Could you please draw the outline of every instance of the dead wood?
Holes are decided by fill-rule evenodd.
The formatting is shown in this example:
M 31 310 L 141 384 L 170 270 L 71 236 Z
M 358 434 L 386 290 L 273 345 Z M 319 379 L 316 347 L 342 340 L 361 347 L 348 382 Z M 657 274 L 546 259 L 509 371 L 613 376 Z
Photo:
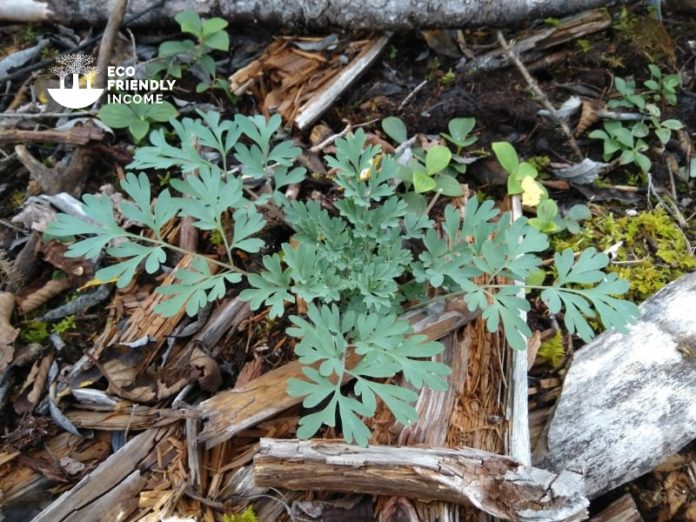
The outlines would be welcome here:
M 631 495 L 626 493 L 598 514 L 590 519 L 591 522 L 642 522 L 643 520 Z
M 535 468 L 527 468 L 513 458 L 472 449 L 446 449 L 375 446 L 363 448 L 332 441 L 308 441 L 264 439 L 260 440 L 260 449 L 254 460 L 256 483 L 261 486 L 277 487 L 298 490 L 310 490 L 356 492 L 371 494 L 406 496 L 426 500 L 436 500 L 461 504 L 470 504 L 494 516 L 508 520 L 529 521 L 552 521 L 579 520 L 586 516 L 587 501 L 581 493 L 582 485 L 580 476 L 571 472 L 564 472 L 559 475 Z
M 92 141 L 101 141 L 104 137 L 104 132 L 101 128 L 87 126 L 89 127 L 75 127 L 68 129 L 52 129 L 36 131 L 35 130 L 9 129 L 4 129 L 0 130 L 0 146 L 12 143 L 40 142 L 80 145 L 85 145 Z
M 175 15 L 184 10 L 192 9 L 206 16 L 221 15 L 236 25 L 261 24 L 268 27 L 302 28 L 337 27 L 348 29 L 411 29 L 415 27 L 457 27 L 481 25 L 509 25 L 527 19 L 554 17 L 570 14 L 615 3 L 609 0 L 577 0 L 570 2 L 555 0 L 540 0 L 533 2 L 525 0 L 480 0 L 468 2 L 457 0 L 429 0 L 425 2 L 410 0 L 386 0 L 382 2 L 372 2 L 368 0 L 348 0 L 341 2 L 328 2 L 324 0 L 291 0 L 284 2 L 273 0 L 258 0 L 243 2 L 232 0 L 179 0 L 175 2 L 158 2 L 154 0 L 131 0 L 126 17 L 151 9 L 134 23 L 142 25 L 172 23 Z M 70 24 L 84 23 L 97 24 L 107 22 L 112 4 L 95 0 L 5 0 L 0 6 L 0 20 L 37 22 L 48 21 Z
M 294 361 L 269 372 L 243 386 L 221 392 L 202 402 L 197 408 L 202 417 L 207 420 L 199 436 L 199 442 L 204 443 L 210 448 L 230 438 L 236 434 L 284 410 L 302 402 L 302 398 L 292 397 L 285 393 L 290 378 L 303 378 L 302 365 L 299 361 Z M 442 307 L 436 315 L 427 314 L 409 315 L 415 333 L 425 335 L 432 340 L 440 338 L 449 332 L 477 317 L 478 313 L 465 314 L 453 311 L 442 313 Z M 357 363 L 358 357 L 350 354 L 347 362 L 348 366 Z
M 81 522 L 101 519 L 102 514 L 115 504 L 131 496 L 139 493 L 144 482 L 140 474 L 152 464 L 154 454 L 159 444 L 166 442 L 166 436 L 172 432 L 169 428 L 162 428 L 145 431 L 132 439 L 118 451 L 109 457 L 71 489 L 57 499 L 37 516 L 33 522 L 57 522 L 68 521 Z
M 390 34 L 373 39 L 353 62 L 332 79 L 329 84 L 314 95 L 299 109 L 293 121 L 300 131 L 308 130 L 310 126 L 314 122 L 373 64 L 385 48 L 390 38 Z
M 92 155 L 87 147 L 78 147 L 74 152 L 67 166 L 59 165 L 52 169 L 45 166 L 39 159 L 35 158 L 23 144 L 17 144 L 14 149 L 17 157 L 30 173 L 31 177 L 37 182 L 45 194 L 51 195 L 63 192 L 76 193 L 80 184 L 84 179 L 92 160 Z
M 606 29 L 611 26 L 611 16 L 603 8 L 582 13 L 560 20 L 557 26 L 541 28 L 516 36 L 515 41 L 511 43 L 511 50 L 522 62 L 527 63 L 547 59 L 551 49 L 568 42 Z M 495 70 L 512 64 L 506 49 L 496 48 L 472 59 L 463 58 L 457 66 L 458 70 L 467 73 Z M 534 69 L 531 64 L 527 67 L 530 71 Z
M 696 412 L 693 399 L 696 395 L 696 274 L 691 273 L 673 282 L 641 305 L 641 316 L 627 335 L 607 331 L 576 353 L 564 382 L 562 393 L 534 455 L 533 464 L 550 470 L 575 469 L 584 471 L 587 497 L 593 498 L 647 472 L 696 438 Z

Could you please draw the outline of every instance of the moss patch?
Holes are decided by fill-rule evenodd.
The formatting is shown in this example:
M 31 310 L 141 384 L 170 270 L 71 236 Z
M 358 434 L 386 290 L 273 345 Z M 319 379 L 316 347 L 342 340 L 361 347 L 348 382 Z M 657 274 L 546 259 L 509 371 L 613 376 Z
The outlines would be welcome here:
M 611 213 L 600 214 L 585 222 L 583 231 L 575 236 L 554 237 L 550 240 L 556 252 L 569 247 L 578 250 L 593 246 L 600 250 L 606 250 L 620 243 L 613 262 L 608 269 L 630 282 L 630 288 L 627 298 L 637 302 L 641 302 L 670 282 L 696 268 L 696 260 L 688 251 L 687 244 L 682 232 L 667 213 L 661 209 L 642 212 L 636 216 L 616 217 Z

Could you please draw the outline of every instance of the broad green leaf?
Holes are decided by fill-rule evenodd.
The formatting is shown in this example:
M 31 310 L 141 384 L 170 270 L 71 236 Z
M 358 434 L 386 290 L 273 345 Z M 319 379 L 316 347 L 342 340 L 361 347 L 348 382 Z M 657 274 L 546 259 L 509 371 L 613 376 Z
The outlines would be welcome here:
M 447 147 L 436 145 L 429 149 L 426 155 L 425 161 L 426 173 L 431 176 L 445 169 L 450 163 L 452 156 L 451 152 Z
M 229 42 L 230 44 L 229 35 L 225 32 L 221 31 L 217 32 L 203 36 L 202 41 L 204 44 L 212 49 L 223 51 L 229 51 Z
M 189 10 L 178 13 L 175 17 L 175 19 L 180 26 L 182 32 L 198 35 L 202 34 L 203 30 L 203 24 L 199 15 L 194 11 Z
M 452 197 L 456 197 L 462 195 L 461 187 L 459 181 L 454 177 L 447 174 L 440 174 L 435 177 L 436 185 L 436 190 L 441 191 L 443 195 Z
M 416 171 L 413 175 L 413 183 L 414 189 L 417 193 L 421 193 L 430 191 L 434 190 L 437 186 L 436 180 L 424 172 L 420 171 Z
M 167 122 L 171 119 L 176 117 L 178 113 L 175 107 L 171 103 L 164 101 L 165 102 L 149 105 L 149 110 L 147 114 L 147 118 L 151 121 L 160 122 Z
M 510 174 L 514 174 L 517 172 L 519 164 L 519 160 L 516 152 L 513 146 L 507 142 L 493 142 L 491 146 L 498 161 L 505 170 Z
M 102 106 L 98 113 L 98 116 L 101 121 L 108 126 L 115 129 L 126 128 L 136 119 L 136 115 L 128 105 L 124 104 L 114 104 L 110 103 Z
M 229 25 L 227 21 L 218 17 L 210 19 L 203 22 L 203 35 L 208 35 L 220 31 L 224 29 Z
M 383 119 L 381 125 L 384 132 L 395 142 L 400 144 L 408 140 L 407 129 L 405 125 L 401 119 L 393 116 L 391 116 Z
M 158 55 L 160 57 L 165 57 L 181 55 L 192 52 L 195 47 L 195 43 L 190 40 L 183 40 L 181 41 L 167 41 L 160 44 Z M 180 73 L 179 75 L 175 75 L 175 77 L 180 77 Z
M 131 134 L 137 143 L 139 142 L 146 136 L 149 129 L 149 124 L 147 121 L 139 120 L 133 120 L 128 124 L 128 129 Z

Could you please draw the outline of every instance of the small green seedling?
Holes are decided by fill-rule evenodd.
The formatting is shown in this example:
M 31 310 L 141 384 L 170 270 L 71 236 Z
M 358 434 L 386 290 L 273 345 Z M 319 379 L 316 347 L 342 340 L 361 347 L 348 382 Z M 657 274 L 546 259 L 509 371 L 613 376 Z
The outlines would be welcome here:
M 413 173 L 412 181 L 414 189 L 417 193 L 421 193 L 433 191 L 438 191 L 447 196 L 457 196 L 461 195 L 461 188 L 456 178 L 444 172 L 450 164 L 452 157 L 451 151 L 446 147 L 437 144 L 428 150 L 425 157 L 425 165 L 417 165 Z
M 603 157 L 605 161 L 610 159 L 618 152 L 622 153 L 619 159 L 620 165 L 634 164 L 640 168 L 642 172 L 646 173 L 650 170 L 651 162 L 647 155 L 643 153 L 649 149 L 648 145 L 643 138 L 647 137 L 649 133 L 649 129 L 646 124 L 639 122 L 635 123 L 630 130 L 625 127 L 618 121 L 608 121 L 604 123 L 604 130 L 594 130 L 588 136 L 593 139 L 601 139 L 603 142 Z
M 664 101 L 671 105 L 677 105 L 677 90 L 681 84 L 681 76 L 678 74 L 664 75 L 657 65 L 651 64 L 647 66 L 651 74 L 651 78 L 643 83 L 644 86 L 655 102 Z
M 105 104 L 100 110 L 98 115 L 101 121 L 106 125 L 114 129 L 128 128 L 127 129 L 137 144 L 146 136 L 150 129 L 151 123 L 162 122 L 167 122 L 171 119 L 177 117 L 177 111 L 171 103 L 167 102 L 157 104 L 133 103 L 127 104 Z
M 535 181 L 538 176 L 538 172 L 535 166 L 528 162 L 520 162 L 517 153 L 512 145 L 507 142 L 493 142 L 492 148 L 497 160 L 508 174 L 508 194 L 513 195 L 518 194 L 522 194 L 522 203 L 531 206 L 536 206 L 540 201 L 548 196 L 546 189 L 539 183 Z
M 449 142 L 457 147 L 457 154 L 461 153 L 461 149 L 470 146 L 478 140 L 478 137 L 470 134 L 474 127 L 476 122 L 474 118 L 457 118 L 450 120 L 448 127 L 449 133 L 442 133 L 441 135 Z
M 228 81 L 217 77 L 215 61 L 211 54 L 215 51 L 229 51 L 229 36 L 225 30 L 228 25 L 227 21 L 221 18 L 201 19 L 199 15 L 193 11 L 185 11 L 176 15 L 175 19 L 179 24 L 182 32 L 194 36 L 196 41 L 189 39 L 162 42 L 158 54 L 159 59 L 149 64 L 146 70 L 151 77 L 162 73 L 175 78 L 181 78 L 184 66 L 188 67 L 193 75 L 200 80 L 196 87 L 196 92 L 203 92 L 210 89 L 217 89 L 222 90 L 230 97 Z

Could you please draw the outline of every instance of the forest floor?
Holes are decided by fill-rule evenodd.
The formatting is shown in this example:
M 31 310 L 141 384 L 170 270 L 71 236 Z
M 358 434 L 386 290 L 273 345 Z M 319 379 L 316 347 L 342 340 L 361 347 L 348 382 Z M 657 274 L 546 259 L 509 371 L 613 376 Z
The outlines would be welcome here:
M 385 153 L 400 153 L 407 139 L 416 156 L 445 141 L 455 118 L 473 118 L 467 146 L 450 146 L 457 157 L 447 172 L 457 183 L 452 196 L 431 191 L 413 195 L 408 202 L 441 224 L 446 205 L 477 195 L 509 210 L 508 175 L 491 151 L 492 142 L 507 142 L 539 172 L 537 180 L 557 209 L 548 220 L 536 205 L 524 205 L 525 216 L 540 219 L 548 228 L 550 248 L 539 255 L 546 261 L 562 250 L 594 247 L 612 257 L 608 269 L 631 283 L 627 298 L 638 304 L 671 281 L 696 268 L 696 152 L 693 145 L 696 116 L 696 19 L 666 12 L 663 18 L 636 7 L 593 12 L 578 36 L 566 20 L 549 19 L 502 31 L 509 43 L 533 42 L 518 55 L 543 93 L 563 114 L 576 146 L 553 118 L 538 115 L 544 107 L 516 66 L 509 64 L 494 30 L 428 31 L 392 35 L 376 61 L 312 124 L 296 128 L 304 104 L 326 88 L 329 79 L 376 41 L 376 35 L 339 33 L 300 37 L 229 29 L 229 51 L 211 50 L 215 65 L 212 76 L 185 64 L 173 90 L 164 95 L 179 118 L 196 118 L 196 110 L 217 111 L 223 120 L 242 114 L 283 115 L 287 138 L 301 149 L 299 164 L 307 168 L 307 178 L 286 188 L 285 195 L 299 201 L 314 200 L 330 211 L 342 194 L 323 156 L 335 154 L 337 133 L 364 129 L 367 143 L 380 146 Z M 0 94 L 0 289 L 17 299 L 7 315 L 17 337 L 0 346 L 0 444 L 0 501 L 6 521 L 27 521 L 90 473 L 137 433 L 157 432 L 152 452 L 138 464 L 144 479 L 116 505 L 132 519 L 178 514 L 208 520 L 253 521 L 251 512 L 233 517 L 251 505 L 258 520 L 367 520 L 381 516 L 385 520 L 431 520 L 423 503 L 328 492 L 282 492 L 244 484 L 261 437 L 293 438 L 304 409 L 299 402 L 243 425 L 239 432 L 211 448 L 199 449 L 199 464 L 192 463 L 190 436 L 185 405 L 195 405 L 226 390 L 242 388 L 296 360 L 288 316 L 273 319 L 265 308 L 250 310 L 237 302 L 234 289 L 192 318 L 151 319 L 160 297 L 152 291 L 168 276 L 140 272 L 124 289 L 94 281 L 95 264 L 65 255 L 65 245 L 42 234 L 56 213 L 41 195 L 62 211 L 55 193 L 102 193 L 120 202 L 119 186 L 138 148 L 148 144 L 147 133 L 160 128 L 173 135 L 168 118 L 151 117 L 145 131 L 118 124 L 89 109 L 80 117 L 39 115 L 64 111 L 46 92 L 58 81 L 45 67 L 3 84 Z M 484 319 L 476 319 L 440 337 L 467 353 L 461 381 L 443 418 L 446 428 L 440 445 L 507 453 L 507 346 L 502 335 L 486 332 Z M 558 397 L 573 353 L 585 343 L 569 333 L 534 295 L 526 320 L 533 332 L 529 375 L 529 417 L 533 448 Z M 644 520 L 696 520 L 696 449 L 692 444 L 653 472 L 592 501 L 593 516 L 628 492 Z M 33 25 L 0 25 L 0 76 L 69 51 L 89 34 L 86 29 Z M 111 64 L 152 62 L 160 43 L 183 38 L 175 26 L 164 29 L 127 29 L 116 41 Z M 261 255 L 277 251 L 293 232 L 272 207 L 262 212 L 270 225 L 260 234 L 267 246 L 259 253 L 238 253 L 235 261 L 251 272 L 262 268 Z M 636 119 L 622 122 L 632 141 L 609 150 L 597 132 L 604 128 L 603 110 L 638 114 Z M 392 445 L 405 442 L 401 427 L 384 407 L 368 422 L 373 442 Z M 222 239 L 205 231 L 194 242 L 200 252 L 222 259 Z M 149 170 L 154 192 L 170 187 L 177 169 Z M 38 51 L 3 71 L 2 60 L 39 44 Z M 176 221 L 162 232 L 180 243 L 185 225 Z M 315 437 L 337 438 L 340 428 L 323 428 Z M 475 509 L 461 507 L 465 520 L 479 519 Z M 246 183 L 249 193 L 263 194 L 262 184 Z M 226 408 L 254 409 L 240 399 Z M 170 257 L 170 268 L 183 265 L 186 258 Z M 73 393 L 80 388 L 97 390 L 94 397 Z M 647 137 L 634 128 L 636 122 L 646 122 Z M 222 314 L 224 325 L 215 330 L 215 314 Z M 589 168 L 572 169 L 587 157 Z M 660 110 L 651 118 L 646 103 Z M 302 302 L 287 307 L 301 314 Z M 670 87 L 670 75 L 678 75 L 679 83 Z

